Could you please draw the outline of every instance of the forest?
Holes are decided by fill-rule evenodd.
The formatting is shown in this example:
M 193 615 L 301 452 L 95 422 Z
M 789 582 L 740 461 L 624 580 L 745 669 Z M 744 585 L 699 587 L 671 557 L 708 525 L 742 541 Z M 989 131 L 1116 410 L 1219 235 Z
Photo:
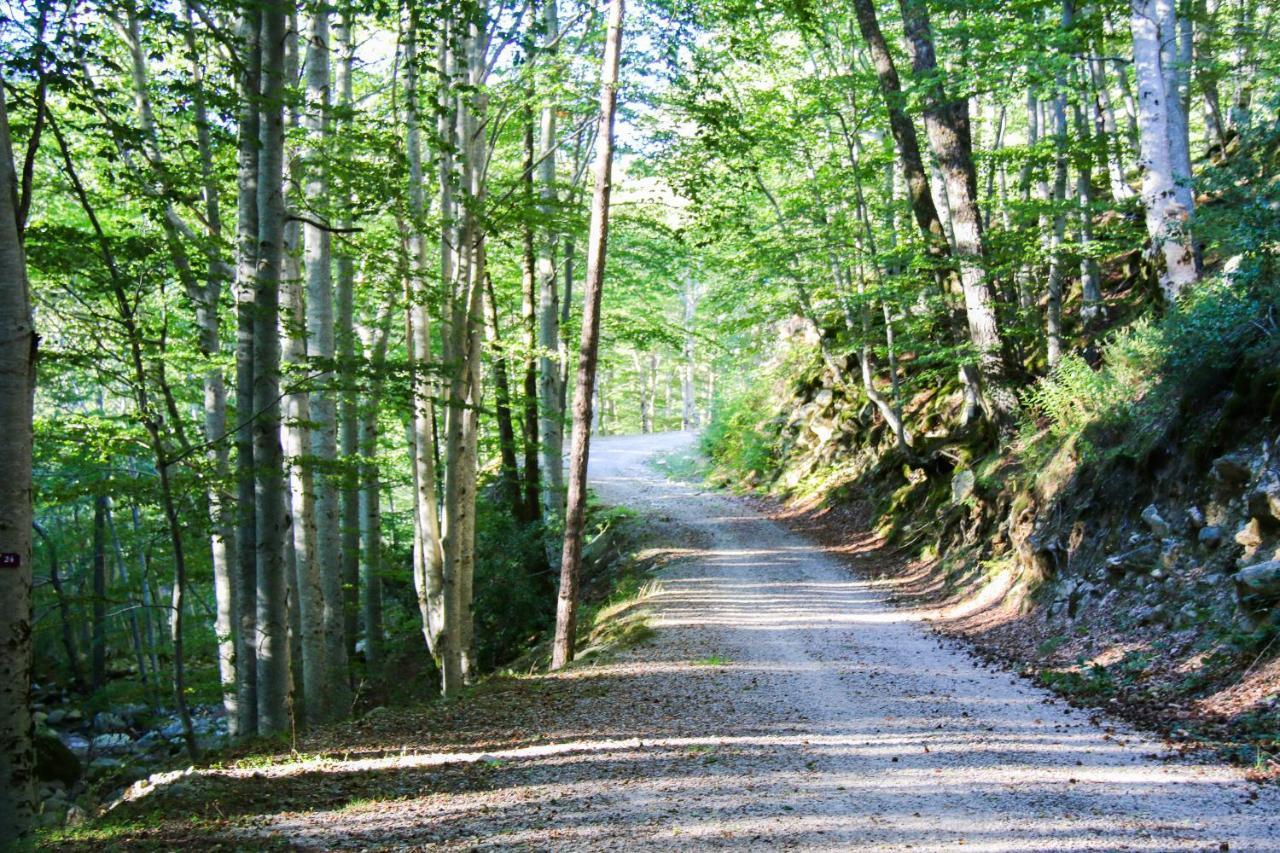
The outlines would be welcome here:
M 727 846 L 841 848 L 878 826 L 873 844 L 946 848 L 986 825 L 991 849 L 1112 849 L 1135 840 L 1112 825 L 1072 824 L 1083 811 L 1129 817 L 1154 849 L 1266 849 L 1277 831 L 1224 805 L 1241 778 L 1262 782 L 1251 815 L 1280 804 L 1280 338 L 1276 320 L 1280 209 L 1280 14 L 1260 0 L 424 0 L 3 0 L 0 40 L 0 849 L 284 845 L 565 848 Z M 939 659 L 922 687 L 893 613 L 922 613 L 934 632 L 1021 676 L 1043 701 L 1099 708 L 1170 750 L 1213 756 L 1216 789 L 1171 784 L 1143 806 L 1112 791 L 1104 745 L 1079 746 L 1082 800 L 1062 800 L 1060 824 L 1004 825 L 1024 804 L 951 806 L 852 793 L 890 773 L 789 742 L 725 748 L 725 735 L 774 730 L 799 714 L 787 673 L 878 659 L 896 677 L 879 703 L 962 693 L 970 659 Z M 962 764 L 972 745 L 940 741 L 986 714 L 1005 745 L 992 766 L 1050 786 L 1010 711 L 885 706 L 876 715 L 914 721 L 900 736 Z M 835 685 L 849 673 L 815 676 L 813 736 L 871 743 L 860 692 Z M 539 803 L 581 802 L 535 819 L 489 797 L 508 774 Z M 782 811 L 777 826 L 706 818 L 698 800 Z M 246 779 L 262 771 L 288 788 L 247 806 Z M 831 617 L 800 640 L 766 619 L 803 621 L 814 607 Z M 558 765 L 555 751 L 608 754 L 596 770 Z M 771 779 L 796 771 L 828 776 L 810 792 Z M 685 802 L 662 779 L 714 779 Z M 369 823 L 390 802 L 404 820 L 380 836 Z M 1160 810 L 1202 820 L 1195 831 L 1163 824 Z M 398 750 L 397 787 L 374 772 Z M 727 689 L 756 698 L 717 712 Z M 340 795 L 303 780 L 339 775 Z

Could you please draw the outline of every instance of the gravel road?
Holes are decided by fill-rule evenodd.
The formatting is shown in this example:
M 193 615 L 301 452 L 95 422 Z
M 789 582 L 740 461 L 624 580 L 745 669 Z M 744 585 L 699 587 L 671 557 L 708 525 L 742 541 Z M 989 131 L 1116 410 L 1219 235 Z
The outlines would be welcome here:
M 304 846 L 549 849 L 697 849 L 702 848 L 1050 850 L 1280 850 L 1280 790 L 1252 785 L 1231 768 L 1169 760 L 1160 744 L 1106 718 L 1097 722 L 1007 672 L 990 669 L 934 635 L 810 542 L 753 512 L 745 501 L 668 480 L 649 463 L 655 453 L 688 447 L 691 434 L 674 434 L 602 439 L 592 448 L 592 485 L 607 502 L 631 506 L 664 519 L 691 554 L 666 570 L 650 603 L 655 638 L 613 660 L 546 679 L 560 698 L 551 715 L 508 748 L 444 751 L 339 768 L 350 773 L 394 769 L 423 790 L 397 800 L 278 816 L 266 827 Z M 482 782 L 460 782 L 448 792 L 426 775 L 477 764 L 486 767 Z

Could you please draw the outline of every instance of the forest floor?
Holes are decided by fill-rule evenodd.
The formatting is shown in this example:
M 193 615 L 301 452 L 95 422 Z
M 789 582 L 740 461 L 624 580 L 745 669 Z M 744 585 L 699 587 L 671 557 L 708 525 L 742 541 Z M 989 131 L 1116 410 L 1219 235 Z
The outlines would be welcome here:
M 1280 850 L 1280 789 L 1248 783 L 1237 768 L 1183 759 L 1156 740 L 1092 712 L 1077 710 L 1019 677 L 976 661 L 961 645 L 931 633 L 918 611 L 893 606 L 874 579 L 874 561 L 893 559 L 868 537 L 862 572 L 741 500 L 657 473 L 653 456 L 691 448 L 694 436 L 682 433 L 597 440 L 592 449 L 592 485 L 601 499 L 648 515 L 670 560 L 642 604 L 654 634 L 627 649 L 585 661 L 560 674 L 494 679 L 463 701 L 406 711 L 383 708 L 361 721 L 316 732 L 298 744 L 299 753 L 199 770 L 156 788 L 76 834 L 84 846 L 233 847 L 495 849 L 610 849 L 722 847 L 1014 850 Z

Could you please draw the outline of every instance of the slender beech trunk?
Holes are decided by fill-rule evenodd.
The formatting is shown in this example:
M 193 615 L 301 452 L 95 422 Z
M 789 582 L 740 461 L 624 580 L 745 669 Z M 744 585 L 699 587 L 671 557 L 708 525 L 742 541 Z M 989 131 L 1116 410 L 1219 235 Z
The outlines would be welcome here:
M 609 220 L 616 102 L 625 0 L 613 0 L 608 16 L 600 101 L 600 146 L 597 156 L 592 208 L 588 238 L 588 267 L 584 290 L 583 325 L 573 412 L 574 422 L 570 460 L 570 477 L 565 516 L 565 534 L 552 661 L 552 669 L 561 669 L 573 660 L 576 648 L 578 590 L 585 510 L 593 395 L 599 344 L 600 313 L 605 267 Z
M 1178 200 L 1167 110 L 1169 102 L 1161 66 L 1159 20 L 1157 16 L 1157 0 L 1132 0 L 1131 27 L 1134 46 L 1134 63 L 1138 88 L 1141 162 L 1143 173 L 1141 197 L 1146 211 L 1146 223 L 1161 289 L 1166 299 L 1171 302 L 1198 280 L 1190 226 L 1191 211 Z
M 683 430 L 696 429 L 699 425 L 696 404 L 695 381 L 696 368 L 695 341 L 693 329 L 698 301 L 698 287 L 691 275 L 686 275 L 682 296 L 684 341 L 682 353 L 681 376 L 682 409 L 681 426 Z
M 257 602 L 255 477 L 253 456 L 254 386 L 254 313 L 258 242 L 258 200 L 261 63 L 261 13 L 255 8 L 246 11 L 237 26 L 237 40 L 244 58 L 238 81 L 240 102 L 237 153 L 237 207 L 235 285 L 236 317 L 235 382 L 236 397 L 235 468 L 236 496 L 236 541 L 234 579 L 236 594 L 236 686 L 238 715 L 229 722 L 229 730 L 236 738 L 257 734 L 257 669 L 256 622 Z
M 30 698 L 32 658 L 32 555 L 33 499 L 32 470 L 33 434 L 32 423 L 38 337 L 35 330 L 22 241 L 22 228 L 17 205 L 19 186 L 14 164 L 3 84 L 0 78 L 0 398 L 6 401 L 0 416 L 0 825 L 15 848 L 34 847 L 35 775 Z
M 457 64 L 467 90 L 458 92 L 456 136 L 460 159 L 459 239 L 460 261 L 446 307 L 448 317 L 444 335 L 446 361 L 450 366 L 445 436 L 444 506 L 441 541 L 445 555 L 447 620 L 457 645 L 456 661 L 447 661 L 444 670 L 445 693 L 452 693 L 474 675 L 473 603 L 475 512 L 477 476 L 478 415 L 481 395 L 480 359 L 483 337 L 484 282 L 486 277 L 486 236 L 481 216 L 486 196 L 487 148 L 485 131 L 488 28 L 487 8 L 484 3 L 467 24 Z
M 92 533 L 92 632 L 91 655 L 91 689 L 95 692 L 102 690 L 106 684 L 106 603 L 107 589 L 105 512 L 107 499 L 105 495 L 99 495 L 94 497 L 94 507 Z
M 1096 56 L 1088 60 L 1094 95 L 1100 119 L 1107 164 L 1109 182 L 1113 200 L 1118 204 L 1122 204 L 1136 195 L 1125 176 L 1124 161 L 1121 154 L 1122 140 L 1117 124 L 1104 60 Z
M 1068 176 L 1067 85 L 1065 70 L 1059 70 L 1055 80 L 1055 91 L 1052 103 L 1053 130 L 1055 157 L 1054 179 L 1051 193 L 1052 229 L 1048 235 L 1049 268 L 1047 286 L 1046 328 L 1047 362 L 1050 368 L 1056 366 L 1063 355 L 1064 341 L 1062 307 L 1065 274 L 1063 252 L 1066 218 L 1065 202 Z M 1074 15 L 1073 0 L 1062 0 L 1061 29 L 1064 34 L 1070 29 Z M 1065 62 L 1067 57 L 1061 56 L 1059 62 Z
M 523 498 L 524 504 L 522 517 L 529 522 L 539 521 L 542 514 L 540 501 L 539 426 L 538 374 L 538 340 L 539 279 L 537 261 L 537 235 L 529 218 L 525 217 L 522 226 L 522 330 L 525 350 L 522 377 Z M 535 136 L 532 91 L 526 93 L 523 142 L 523 165 L 522 180 L 526 211 L 534 210 Z
M 284 184 L 284 128 L 285 46 L 288 5 L 285 0 L 264 0 L 262 5 L 261 66 L 262 84 L 260 118 L 259 174 L 257 187 L 258 243 L 254 309 L 254 353 L 253 378 L 255 417 L 253 424 L 253 460 L 255 480 L 257 614 L 256 625 L 258 733 L 273 734 L 288 729 L 289 659 L 284 544 L 289 522 L 285 509 L 283 453 L 280 441 L 280 343 L 278 327 L 280 286 L 283 273 L 285 209 Z
M 1101 288 L 1101 274 L 1099 264 L 1093 253 L 1093 195 L 1092 178 L 1093 172 L 1090 161 L 1086 158 L 1077 169 L 1075 193 L 1078 210 L 1078 238 L 1081 255 L 1080 268 L 1082 295 L 1081 320 L 1087 336 L 1092 337 L 1096 332 L 1104 311 Z M 1084 142 L 1090 139 L 1089 124 L 1083 108 L 1077 101 L 1073 106 L 1074 123 L 1078 137 Z
M 132 598 L 130 578 L 121 541 L 113 518 L 112 501 L 108 498 L 105 509 L 104 518 L 106 529 L 110 537 L 116 572 L 116 579 L 120 586 L 130 597 L 127 607 L 127 617 L 140 682 L 145 689 L 150 687 L 147 658 L 143 646 L 141 626 L 138 617 L 140 602 Z M 158 682 L 159 672 L 153 671 Z
M 381 399 L 391 316 L 389 300 L 373 327 L 360 327 L 359 333 L 371 374 L 368 398 L 365 406 L 360 409 L 358 443 L 360 486 L 360 509 L 359 530 L 361 541 L 360 587 L 363 594 L 362 606 L 366 664 L 375 672 L 381 667 L 383 655 L 382 579 L 381 558 L 382 545 L 380 497 L 381 488 L 378 459 L 378 416 Z
M 437 392 L 432 355 L 432 338 L 425 286 L 426 248 L 424 236 L 426 208 L 421 150 L 421 130 L 418 52 L 419 12 L 411 6 L 405 42 L 405 70 L 406 150 L 409 169 L 409 210 L 413 220 L 408 233 L 409 264 L 407 333 L 411 367 L 414 409 L 412 418 L 415 525 L 414 581 L 425 641 L 438 666 L 443 666 L 449 643 L 445 625 L 444 566 L 436 483 L 436 454 L 434 398 Z M 447 198 L 452 189 L 451 154 L 445 150 L 440 154 L 442 198 L 441 262 L 443 275 L 452 272 L 452 224 L 448 219 L 452 212 Z M 440 92 L 448 91 L 451 60 L 448 30 L 440 35 Z M 439 129 L 451 128 L 451 114 L 443 108 L 438 115 Z M 441 107 L 448 105 L 442 93 Z
M 74 692 L 83 693 L 86 687 L 80 662 L 79 653 L 72 626 L 73 618 L 62 581 L 56 545 L 40 524 L 33 522 L 33 530 L 43 541 L 48 552 L 49 564 L 49 582 L 54 592 L 59 615 L 60 638 L 66 655 L 73 688 Z
M 487 298 L 485 302 L 486 323 L 490 345 L 495 402 L 494 415 L 498 430 L 500 457 L 500 477 L 502 496 L 508 503 L 514 518 L 522 519 L 524 511 L 524 503 L 522 495 L 512 411 L 507 356 L 502 341 L 495 294 L 491 277 L 486 276 Z
M 200 55 L 195 38 L 194 13 L 189 2 L 186 6 L 188 25 L 185 35 L 192 85 L 192 103 L 196 124 L 206 235 L 211 246 L 203 292 L 196 301 L 196 319 L 202 356 L 210 362 L 203 376 L 204 406 L 203 436 L 208 446 L 206 457 L 216 480 L 208 490 L 210 518 L 210 553 L 214 576 L 215 626 L 223 704 L 231 731 L 235 733 L 239 712 L 235 626 L 239 595 L 234 571 L 237 546 L 233 501 L 225 486 L 230 478 L 230 449 L 227 442 L 227 391 L 222 367 L 214 362 L 222 353 L 219 303 L 234 273 L 220 254 L 223 232 L 211 128 L 204 85 L 204 58 Z
M 359 442 L 359 404 L 355 370 L 356 333 L 354 315 L 355 263 L 350 246 L 340 239 L 334 249 L 336 297 L 336 340 L 340 394 L 340 450 L 343 463 L 341 470 L 341 574 L 344 592 L 344 634 L 347 653 L 353 652 L 358 633 L 361 533 Z M 343 12 L 336 32 L 339 60 L 335 74 L 338 111 L 335 120 L 337 139 L 349 136 L 353 123 L 354 12 L 349 9 Z M 349 191 L 344 190 L 339 197 L 334 219 L 339 228 L 350 228 L 351 220 L 348 211 L 353 201 Z
M 321 592 L 319 618 L 324 649 L 319 689 L 325 693 L 325 706 L 312 719 L 325 720 L 340 718 L 350 713 L 351 701 L 348 668 L 341 550 L 340 501 L 337 473 L 337 407 L 331 387 L 336 353 L 330 231 L 309 221 L 303 224 L 307 286 L 307 362 L 318 361 L 309 372 L 323 377 L 310 395 L 311 432 L 309 452 L 314 462 L 315 515 L 316 529 L 314 559 Z M 324 210 L 329 200 L 328 169 L 322 159 L 329 145 L 331 103 L 329 6 L 319 2 L 314 9 L 307 38 L 306 67 L 307 108 L 304 117 L 309 147 L 305 155 L 305 199 L 309 211 Z
M 281 434 L 288 491 L 287 500 L 290 539 L 286 546 L 286 578 L 291 669 L 294 692 L 291 699 L 294 720 L 303 723 L 320 723 L 328 718 L 328 695 L 325 682 L 327 646 L 324 633 L 324 597 L 317 546 L 318 530 L 312 436 L 311 384 L 309 380 L 307 311 L 302 268 L 302 228 L 300 222 L 287 220 L 283 227 L 283 270 L 279 289 L 282 380 L 287 383 L 281 406 Z M 298 76 L 299 43 L 296 12 L 291 8 L 285 46 L 284 77 L 290 87 Z M 306 184 L 305 154 L 285 148 L 286 192 Z M 287 132 L 296 132 L 302 123 L 298 103 L 288 105 Z
M 558 227 L 549 224 L 543 239 L 538 244 L 538 331 L 539 361 L 538 389 L 539 405 L 539 442 L 543 480 L 542 498 L 544 518 L 552 528 L 562 516 L 565 499 L 563 473 L 564 390 L 561 371 L 566 367 L 560 363 L 561 340 L 561 308 L 555 261 L 559 240 Z M 544 92 L 540 118 L 538 181 L 540 185 L 541 213 L 545 220 L 554 213 L 557 200 L 556 175 L 556 105 L 552 86 L 554 71 L 547 70 L 549 80 Z M 544 62 L 554 63 L 557 52 L 554 46 L 559 37 L 557 0 L 545 0 L 542 8 L 543 16 Z M 554 569 L 559 557 L 556 540 L 549 535 L 546 546 L 548 562 Z
M 643 435 L 652 432 L 650 385 L 648 376 L 647 361 L 640 352 L 633 352 L 633 361 L 639 388 L 639 406 L 640 430 Z

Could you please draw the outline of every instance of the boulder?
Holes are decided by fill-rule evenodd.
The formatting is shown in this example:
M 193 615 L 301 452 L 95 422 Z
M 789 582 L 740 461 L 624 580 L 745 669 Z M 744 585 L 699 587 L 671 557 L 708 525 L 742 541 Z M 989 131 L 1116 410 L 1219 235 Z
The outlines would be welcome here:
M 1237 488 L 1244 485 L 1252 475 L 1252 468 L 1247 454 L 1236 452 L 1216 459 L 1212 464 L 1211 475 L 1223 488 Z
M 94 737 L 92 743 L 93 749 L 98 752 L 118 752 L 127 750 L 132 746 L 133 740 L 125 733 L 106 733 Z
M 120 732 L 128 730 L 128 725 L 124 718 L 117 714 L 110 712 L 100 712 L 94 716 L 92 725 L 95 732 Z
M 1143 521 L 1146 523 L 1156 537 L 1162 539 L 1170 535 L 1171 529 L 1169 524 L 1164 520 L 1155 504 L 1150 504 L 1143 511 L 1141 516 Z
M 1273 471 L 1268 471 L 1250 493 L 1247 498 L 1248 511 L 1252 517 L 1268 524 L 1272 524 L 1280 520 L 1280 477 Z
M 1206 524 L 1206 519 L 1202 510 L 1196 506 L 1190 506 L 1186 512 L 1187 521 L 1192 530 L 1201 530 Z
M 1260 525 L 1257 518 L 1251 518 L 1235 535 L 1234 539 L 1238 544 L 1247 548 L 1254 548 L 1261 544 L 1263 540 Z
M 1208 525 L 1200 529 L 1197 536 L 1199 543 L 1210 548 L 1216 548 L 1223 542 L 1223 532 L 1220 526 L 1214 525 Z
M 976 489 L 976 477 L 972 469 L 964 469 L 955 472 L 951 481 L 951 499 L 953 504 L 960 504 L 973 495 Z
M 34 738 L 36 758 L 36 774 L 39 779 L 49 782 L 59 782 L 68 787 L 74 784 L 79 778 L 82 772 L 82 768 L 79 758 L 56 735 L 37 731 Z
M 1109 556 L 1106 560 L 1106 566 L 1108 573 L 1114 576 L 1124 575 L 1129 572 L 1141 571 L 1145 572 L 1151 569 L 1158 554 L 1156 543 L 1147 543 L 1129 551 L 1120 554 Z
M 824 409 L 830 406 L 835 398 L 832 390 L 825 388 L 821 388 L 815 395 L 813 402 L 820 408 Z
M 1238 591 L 1242 597 L 1247 596 L 1255 597 L 1267 601 L 1280 601 L 1280 560 L 1272 560 L 1247 567 L 1238 572 L 1234 576 Z

